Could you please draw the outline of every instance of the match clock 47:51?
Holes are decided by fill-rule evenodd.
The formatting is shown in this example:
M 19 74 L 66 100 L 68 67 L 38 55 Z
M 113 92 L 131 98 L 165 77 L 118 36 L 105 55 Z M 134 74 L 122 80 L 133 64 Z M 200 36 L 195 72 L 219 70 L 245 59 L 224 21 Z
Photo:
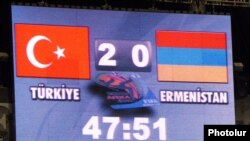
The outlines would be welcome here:
M 151 140 L 153 135 L 155 140 L 167 140 L 167 127 L 166 118 L 162 117 L 159 118 L 152 122 L 150 118 L 146 117 L 134 117 L 134 119 L 132 123 L 128 122 L 124 122 L 120 117 L 106 117 L 92 116 L 85 124 L 82 129 L 82 135 L 86 136 L 92 136 L 92 139 L 99 140 L 103 139 L 112 140 L 122 139 L 125 140 L 147 140 L 151 138 Z M 121 132 L 121 136 L 117 136 L 117 132 Z

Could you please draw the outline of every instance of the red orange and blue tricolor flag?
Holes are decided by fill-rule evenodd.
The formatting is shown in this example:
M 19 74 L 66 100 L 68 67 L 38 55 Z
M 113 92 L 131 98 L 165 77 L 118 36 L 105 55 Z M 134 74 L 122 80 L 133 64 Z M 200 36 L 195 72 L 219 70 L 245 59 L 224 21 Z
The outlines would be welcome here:
M 157 58 L 158 64 L 158 81 L 167 81 L 190 82 L 199 82 L 222 83 L 228 83 L 227 68 L 227 52 L 226 37 L 226 33 L 216 32 L 194 32 L 172 31 L 157 31 L 156 34 Z

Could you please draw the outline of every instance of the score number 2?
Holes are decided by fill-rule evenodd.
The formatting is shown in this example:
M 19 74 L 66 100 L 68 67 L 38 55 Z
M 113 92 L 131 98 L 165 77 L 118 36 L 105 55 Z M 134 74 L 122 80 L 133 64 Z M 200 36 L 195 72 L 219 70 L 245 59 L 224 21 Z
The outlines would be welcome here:
M 97 40 L 96 43 L 95 50 L 96 66 L 97 70 L 107 70 L 128 71 L 143 71 L 147 72 L 151 70 L 151 47 L 150 42 L 146 41 L 139 41 L 109 40 Z

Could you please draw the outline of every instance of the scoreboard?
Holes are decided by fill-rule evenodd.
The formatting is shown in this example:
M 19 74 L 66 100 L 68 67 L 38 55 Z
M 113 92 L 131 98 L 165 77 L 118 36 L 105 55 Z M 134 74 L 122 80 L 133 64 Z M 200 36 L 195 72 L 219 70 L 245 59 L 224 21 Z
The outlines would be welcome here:
M 203 140 L 203 125 L 208 124 L 235 124 L 234 109 L 231 32 L 230 16 L 179 14 L 94 10 L 21 6 L 12 6 L 13 50 L 15 93 L 15 105 L 16 141 L 34 140 L 39 141 L 65 141 L 72 140 L 76 141 L 105 140 L 138 140 L 199 141 Z

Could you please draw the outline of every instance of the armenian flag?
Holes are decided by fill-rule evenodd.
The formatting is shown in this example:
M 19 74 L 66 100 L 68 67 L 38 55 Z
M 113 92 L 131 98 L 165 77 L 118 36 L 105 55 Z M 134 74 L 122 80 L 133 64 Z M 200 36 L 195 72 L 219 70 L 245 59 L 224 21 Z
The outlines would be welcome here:
M 158 64 L 157 63 L 158 77 L 158 81 L 167 81 L 190 82 L 197 82 L 220 83 L 228 83 L 227 68 L 227 56 L 226 33 L 218 32 L 194 32 L 172 31 L 156 31 L 157 60 Z

